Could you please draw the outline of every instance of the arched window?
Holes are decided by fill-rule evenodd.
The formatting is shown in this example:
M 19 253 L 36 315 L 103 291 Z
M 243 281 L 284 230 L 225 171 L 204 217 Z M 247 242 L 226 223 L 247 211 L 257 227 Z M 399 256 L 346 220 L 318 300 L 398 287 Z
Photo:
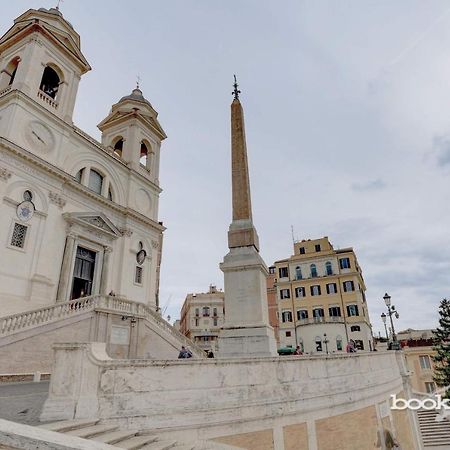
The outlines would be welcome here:
M 328 275 L 332 275 L 333 273 L 332 264 L 329 260 L 328 262 L 326 262 L 325 266 L 326 270 L 326 274 Z
M 148 153 L 149 153 L 147 145 L 146 145 L 143 140 L 141 143 L 140 152 L 140 164 L 146 167 L 147 165 Z
M 311 277 L 316 277 L 318 276 L 317 271 L 317 269 L 315 264 L 311 264 L 310 267 Z
M 295 270 L 296 281 L 297 280 L 298 280 L 302 279 L 302 275 L 301 268 L 300 266 L 297 266 Z
M 60 78 L 56 71 L 51 67 L 47 66 L 44 70 L 40 86 L 40 90 L 46 94 L 53 99 L 55 99 L 61 82 Z
M 203 317 L 209 317 L 210 315 L 210 308 L 208 307 L 203 307 L 202 309 L 202 313 Z
M 84 170 L 86 169 L 83 168 L 79 170 L 75 176 L 75 179 L 80 183 L 81 183 Z
M 102 191 L 103 177 L 100 173 L 95 170 L 91 168 L 89 175 L 89 186 L 88 184 L 89 189 L 90 189 L 100 195 Z
M 5 68 L 5 69 L 0 72 L 0 89 L 2 89 L 13 84 L 16 74 L 17 70 L 20 61 L 20 57 L 17 56 L 11 60 Z
M 123 147 L 124 142 L 123 138 L 118 138 L 114 145 L 114 152 L 117 156 L 122 157 Z

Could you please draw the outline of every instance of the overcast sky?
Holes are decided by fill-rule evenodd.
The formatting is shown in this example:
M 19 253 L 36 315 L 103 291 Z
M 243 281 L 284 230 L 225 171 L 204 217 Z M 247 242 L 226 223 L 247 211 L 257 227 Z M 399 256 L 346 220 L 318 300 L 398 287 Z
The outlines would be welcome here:
M 445 0 L 270 1 L 266 0 L 163 0 L 157 1 L 65 0 L 60 9 L 81 35 L 82 49 L 93 69 L 81 79 L 74 122 L 99 140 L 100 134 L 96 126 L 108 113 L 111 105 L 134 88 L 137 74 L 141 76 L 141 88 L 156 110 L 168 137 L 162 146 L 160 218 L 168 229 L 165 233 L 161 285 L 161 306 L 175 319 L 187 292 L 205 292 L 211 282 L 223 288 L 223 276 L 217 266 L 227 252 L 227 231 L 231 217 L 230 132 L 230 109 L 233 73 L 237 73 L 246 120 L 254 221 L 260 237 L 262 255 L 268 265 L 292 254 L 291 224 L 297 239 L 328 236 L 336 248 L 353 246 L 363 270 L 371 319 L 375 331 L 382 330 L 380 315 L 385 308 L 381 297 L 388 291 L 400 314 L 396 329 L 435 327 L 439 300 L 449 294 L 450 260 L 450 3 Z M 13 19 L 28 8 L 53 7 L 56 0 L 3 2 L 0 26 L 2 33 L 12 25 Z

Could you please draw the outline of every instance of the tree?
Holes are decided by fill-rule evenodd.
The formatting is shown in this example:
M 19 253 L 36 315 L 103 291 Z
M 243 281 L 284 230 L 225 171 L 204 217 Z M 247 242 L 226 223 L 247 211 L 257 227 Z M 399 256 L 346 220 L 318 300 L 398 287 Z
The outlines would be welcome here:
M 434 381 L 438 386 L 447 388 L 444 396 L 450 399 L 450 301 L 446 299 L 442 299 L 439 309 L 440 320 L 439 318 L 439 327 L 433 332 L 434 338 L 434 349 L 437 354 L 433 357 L 434 365 Z

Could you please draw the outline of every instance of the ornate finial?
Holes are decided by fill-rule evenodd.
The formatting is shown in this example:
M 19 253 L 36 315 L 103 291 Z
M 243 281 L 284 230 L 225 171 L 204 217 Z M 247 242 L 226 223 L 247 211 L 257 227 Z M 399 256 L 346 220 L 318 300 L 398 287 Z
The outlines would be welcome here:
M 137 75 L 136 88 L 139 89 L 140 89 L 140 83 L 141 79 L 139 75 Z
M 57 0 L 57 4 L 55 8 L 56 9 L 59 11 L 60 3 L 64 1 L 65 0 Z
M 234 75 L 234 82 L 233 87 L 234 85 L 234 90 L 232 94 L 234 95 L 234 99 L 238 100 L 239 99 L 239 95 L 241 92 L 242 91 L 238 90 L 238 86 L 239 86 L 237 82 L 236 75 Z

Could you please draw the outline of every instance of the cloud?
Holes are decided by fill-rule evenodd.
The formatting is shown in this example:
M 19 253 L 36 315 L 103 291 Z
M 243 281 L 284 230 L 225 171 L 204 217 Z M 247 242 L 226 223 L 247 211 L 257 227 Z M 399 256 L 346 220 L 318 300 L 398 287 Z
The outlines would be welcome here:
M 433 137 L 433 141 L 432 148 L 433 146 L 433 151 L 436 155 L 438 166 L 444 167 L 450 164 L 450 136 L 446 135 L 441 135 Z
M 375 179 L 362 182 L 358 182 L 354 183 L 350 186 L 353 191 L 371 191 L 383 189 L 386 187 L 386 183 L 382 180 L 379 178 Z

